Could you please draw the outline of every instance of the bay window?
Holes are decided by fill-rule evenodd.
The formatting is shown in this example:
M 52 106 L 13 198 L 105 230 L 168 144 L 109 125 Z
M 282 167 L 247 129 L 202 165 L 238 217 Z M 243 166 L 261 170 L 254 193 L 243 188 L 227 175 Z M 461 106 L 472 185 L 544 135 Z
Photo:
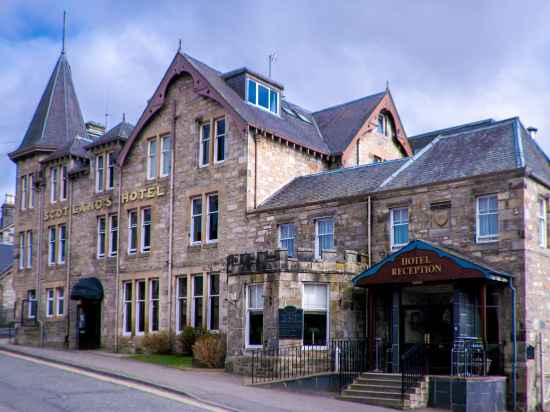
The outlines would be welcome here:
M 247 286 L 247 293 L 246 334 L 245 342 L 247 347 L 261 347 L 263 344 L 263 311 L 264 305 L 263 290 L 264 284 L 252 284 Z
M 394 208 L 390 209 L 390 239 L 391 249 L 394 250 L 400 248 L 408 243 L 409 223 L 409 213 L 407 207 L 402 207 L 400 208 Z
M 479 196 L 476 201 L 476 241 L 479 243 L 495 241 L 498 239 L 499 226 L 498 225 L 498 203 L 496 195 Z
M 326 284 L 303 284 L 303 302 L 302 304 L 304 313 L 303 318 L 303 346 L 326 346 L 328 337 L 328 288 Z

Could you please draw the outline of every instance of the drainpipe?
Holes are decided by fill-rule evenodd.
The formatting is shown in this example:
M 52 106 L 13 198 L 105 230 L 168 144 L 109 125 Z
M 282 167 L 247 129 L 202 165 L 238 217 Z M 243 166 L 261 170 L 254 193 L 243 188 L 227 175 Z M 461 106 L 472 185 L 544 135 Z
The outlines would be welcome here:
M 172 279 L 173 257 L 173 236 L 174 232 L 173 227 L 174 192 L 175 159 L 176 125 L 177 116 L 176 111 L 176 102 L 174 99 L 172 109 L 171 146 L 171 157 L 170 161 L 171 166 L 170 175 L 170 192 L 169 215 L 169 238 L 168 261 L 168 332 L 171 333 L 172 329 Z
M 115 283 L 115 324 L 114 345 L 114 349 L 117 353 L 119 349 L 119 296 L 120 290 L 119 286 L 120 268 L 120 260 L 121 252 L 120 248 L 121 230 L 121 207 L 122 193 L 123 171 L 122 165 L 118 165 L 119 172 L 118 175 L 119 180 L 118 183 L 118 194 L 117 217 L 118 221 L 117 250 L 116 260 Z
M 371 201 L 371 197 L 369 194 L 367 201 L 367 231 L 368 243 L 367 247 L 368 259 L 368 266 L 370 269 L 371 265 L 371 229 L 372 231 L 371 224 L 371 218 L 372 210 Z
M 45 192 L 46 185 L 43 181 L 42 190 L 40 190 L 40 194 L 38 199 L 39 203 L 39 208 L 38 217 L 39 221 L 38 244 L 37 268 L 36 281 L 36 318 L 38 322 L 39 326 L 40 338 L 40 344 L 42 347 L 44 343 L 43 328 L 43 323 L 40 319 L 39 314 L 41 305 L 39 304 L 40 298 L 40 279 L 41 273 L 42 241 L 44 225 L 43 219 L 43 215 Z M 45 168 L 43 168 L 44 176 L 46 172 Z
M 68 172 L 68 167 L 67 170 L 67 180 L 66 184 L 69 183 L 69 212 L 68 214 L 69 216 L 67 228 L 66 239 L 66 286 L 64 294 L 64 302 L 65 308 L 64 312 L 66 317 L 66 334 L 67 346 L 71 345 L 70 344 L 70 280 L 71 256 L 72 229 L 72 218 L 73 196 L 73 181 L 69 179 Z
M 511 278 L 509 280 L 509 287 L 512 293 L 512 397 L 512 410 L 515 411 L 516 409 L 517 387 L 517 378 L 516 374 L 517 362 L 517 336 L 516 317 L 517 293 Z
M 254 209 L 256 209 L 257 205 L 257 189 L 258 191 L 257 184 L 257 175 L 258 171 L 257 164 L 257 134 L 252 135 L 254 142 Z M 250 136 L 250 128 L 248 131 L 248 135 Z

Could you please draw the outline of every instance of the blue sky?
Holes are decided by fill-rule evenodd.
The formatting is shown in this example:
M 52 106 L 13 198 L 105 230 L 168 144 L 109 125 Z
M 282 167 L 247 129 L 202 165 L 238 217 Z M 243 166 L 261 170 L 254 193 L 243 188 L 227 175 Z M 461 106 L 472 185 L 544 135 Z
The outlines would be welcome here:
M 79 100 L 86 120 L 104 121 L 107 111 L 111 127 L 121 120 L 123 111 L 134 124 L 175 53 L 180 37 L 183 51 L 223 71 L 246 66 L 261 72 L 267 71 L 267 54 L 277 50 L 278 58 L 273 69 L 273 77 L 285 85 L 287 99 L 314 110 L 381 91 L 388 81 L 408 135 L 490 117 L 498 119 L 519 115 L 526 126 L 533 125 L 539 128 L 539 143 L 550 152 L 550 75 L 550 27 L 546 21 L 550 13 L 550 3 L 546 0 L 523 2 L 500 0 L 448 2 L 436 0 L 370 1 L 177 1 L 82 1 L 0 0 L 0 99 L 3 103 L 0 113 L 0 192 L 13 192 L 15 168 L 5 154 L 16 148 L 23 136 L 60 51 L 62 13 L 65 8 L 68 14 L 67 51 Z

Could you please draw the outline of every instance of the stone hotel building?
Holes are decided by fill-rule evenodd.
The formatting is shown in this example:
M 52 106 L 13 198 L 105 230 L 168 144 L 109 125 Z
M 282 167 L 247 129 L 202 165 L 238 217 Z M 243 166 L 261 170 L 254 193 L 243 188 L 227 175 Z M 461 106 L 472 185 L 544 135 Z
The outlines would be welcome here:
M 408 137 L 390 90 L 313 112 L 286 100 L 284 85 L 244 67 L 223 73 L 188 55 L 177 52 L 135 126 L 124 121 L 107 131 L 98 123 L 84 121 L 65 52 L 60 55 L 20 146 L 9 156 L 17 166 L 14 280 L 18 321 L 17 342 L 84 349 L 102 347 L 117 351 L 137 347 L 143 335 L 163 330 L 179 333 L 187 325 L 223 332 L 227 337 L 227 370 L 248 373 L 251 353 L 260 349 L 295 345 L 325 349 L 332 340 L 367 339 L 368 351 L 385 371 L 399 372 L 404 353 L 417 345 L 429 345 L 430 375 L 453 375 L 452 349 L 475 340 L 484 347 L 489 375 L 503 376 L 509 407 L 531 411 L 537 403 L 539 383 L 537 374 L 538 332 L 550 319 L 550 252 L 548 242 L 549 159 L 537 144 L 535 129 L 527 130 L 518 117 L 498 121 L 489 119 Z M 542 341 L 547 363 L 550 345 L 546 338 Z M 293 311 L 294 325 L 282 324 Z

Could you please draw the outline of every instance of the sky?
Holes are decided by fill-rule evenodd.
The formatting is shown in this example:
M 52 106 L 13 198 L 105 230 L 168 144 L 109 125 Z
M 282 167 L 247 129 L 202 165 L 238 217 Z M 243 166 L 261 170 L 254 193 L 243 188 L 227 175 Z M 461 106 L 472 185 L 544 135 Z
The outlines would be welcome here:
M 0 0 L 0 145 L 0 193 L 14 193 L 16 166 L 6 157 L 21 141 L 60 52 L 63 10 L 68 11 L 66 48 L 77 93 L 85 120 L 106 121 L 111 128 L 122 119 L 122 112 L 134 125 L 174 56 L 181 38 L 183 51 L 221 71 L 245 66 L 262 73 L 267 72 L 269 53 L 278 53 L 271 77 L 285 85 L 286 98 L 312 111 L 382 91 L 388 82 L 407 134 L 411 136 L 422 132 L 488 118 L 501 119 L 519 115 L 525 126 L 535 126 L 540 130 L 537 139 L 546 152 L 550 152 L 550 27 L 550 4 L 547 0 L 511 1 L 475 0 L 449 1 L 441 0 L 285 1 L 188 1 L 96 0 L 92 1 Z

